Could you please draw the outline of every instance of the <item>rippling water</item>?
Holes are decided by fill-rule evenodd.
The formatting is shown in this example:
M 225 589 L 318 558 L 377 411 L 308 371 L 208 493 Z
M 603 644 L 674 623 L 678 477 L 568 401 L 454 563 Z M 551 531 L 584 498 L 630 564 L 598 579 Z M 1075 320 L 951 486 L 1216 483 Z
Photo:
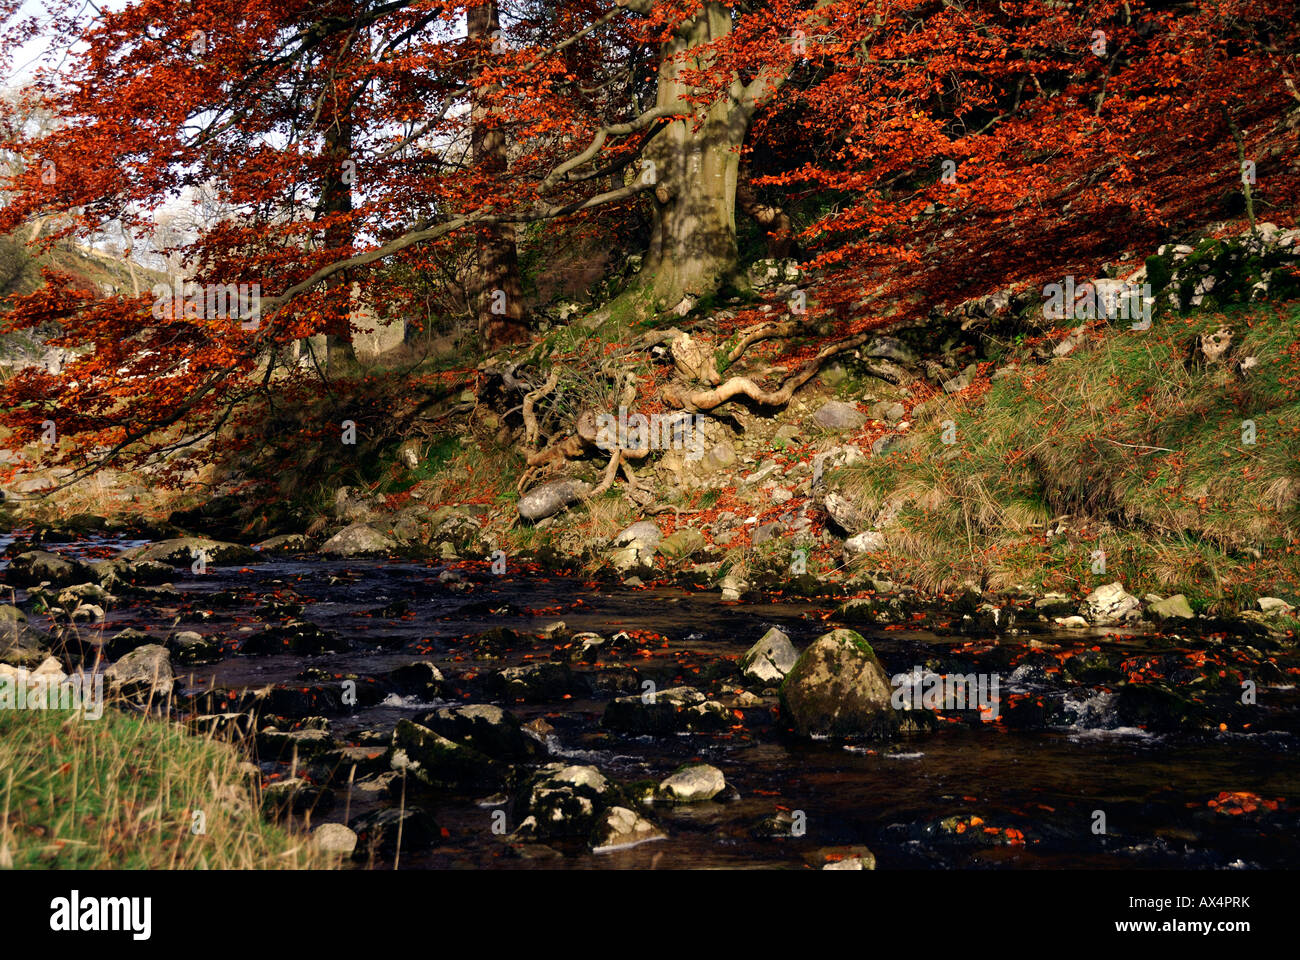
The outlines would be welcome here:
M 584 695 L 546 704 L 502 703 L 524 721 L 541 716 L 554 728 L 547 741 L 554 759 L 594 765 L 623 782 L 664 776 L 688 759 L 702 759 L 720 768 L 741 799 L 648 811 L 669 838 L 602 855 L 567 847 L 563 861 L 521 859 L 491 831 L 491 812 L 468 797 L 421 801 L 447 833 L 443 844 L 430 853 L 402 857 L 404 867 L 802 867 L 814 849 L 865 843 L 882 867 L 1264 867 L 1300 865 L 1296 798 L 1300 796 L 1296 743 L 1300 705 L 1293 685 L 1261 688 L 1259 732 L 1156 734 L 1111 723 L 1105 694 L 1085 688 L 1071 694 L 1078 722 L 1056 730 L 1014 730 L 1001 723 L 953 723 L 888 744 L 797 740 L 751 709 L 740 728 L 724 734 L 639 738 L 605 732 L 598 723 L 608 695 Z M 238 567 L 212 567 L 201 577 L 180 568 L 174 581 L 184 600 L 112 610 L 102 627 L 108 633 L 129 625 L 160 633 L 183 629 L 237 638 L 277 619 L 265 604 L 276 598 L 302 603 L 303 617 L 354 642 L 346 654 L 237 656 L 187 672 L 185 690 L 254 687 L 295 679 L 306 666 L 338 673 L 376 674 L 419 659 L 431 659 L 451 678 L 545 658 L 549 644 L 513 651 L 502 660 L 476 661 L 461 640 L 498 625 L 530 634 L 559 619 L 575 632 L 653 631 L 668 640 L 634 665 L 665 679 L 705 687 L 710 665 L 737 657 L 771 626 L 780 626 L 800 648 L 829 628 L 830 600 L 749 604 L 721 603 L 716 592 L 611 587 L 519 571 L 496 578 L 471 571 L 472 588 L 459 593 L 440 582 L 437 565 L 295 558 Z M 915 630 L 864 630 L 891 675 L 970 643 L 970 639 Z M 332 735 L 345 742 L 364 730 L 389 732 L 398 719 L 437 705 L 396 695 L 373 707 L 330 719 Z M 1031 639 L 1075 645 L 1083 641 L 1138 653 L 1149 648 L 1149 636 L 1040 631 L 998 641 L 1015 654 Z M 1281 802 L 1275 811 L 1230 816 L 1207 805 L 1222 792 L 1245 792 Z M 780 810 L 802 812 L 802 837 L 754 837 L 754 824 Z M 134 542 L 99 540 L 53 548 L 93 559 Z M 341 820 L 367 808 L 367 801 L 342 793 L 330 819 Z M 402 601 L 408 612 L 386 617 L 375 612 Z M 939 825 L 953 817 L 971 825 L 955 832 Z M 1106 833 L 1093 832 L 1098 810 L 1105 814 Z

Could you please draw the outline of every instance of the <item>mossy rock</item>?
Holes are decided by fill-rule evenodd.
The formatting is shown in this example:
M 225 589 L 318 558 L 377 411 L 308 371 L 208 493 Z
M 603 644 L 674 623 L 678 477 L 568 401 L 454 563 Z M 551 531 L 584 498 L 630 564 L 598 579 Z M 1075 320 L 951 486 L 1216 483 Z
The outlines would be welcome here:
M 893 735 L 899 728 L 899 716 L 892 704 L 892 688 L 881 664 L 870 644 L 856 631 L 839 629 L 819 637 L 799 658 L 781 685 L 780 692 L 782 711 L 799 735 L 862 736 L 876 737 Z
M 1116 712 L 1122 724 L 1159 732 L 1194 729 L 1212 725 L 1212 720 L 1206 708 L 1183 696 L 1164 684 L 1150 683 L 1126 684 L 1119 689 L 1116 701 Z
M 398 723 L 393 735 L 391 761 L 394 770 L 406 770 L 409 776 L 429 787 L 436 789 L 470 789 L 497 786 L 503 781 L 504 771 L 497 763 L 475 749 L 454 742 L 421 725 L 402 718 Z
M 702 534 L 697 530 L 686 528 L 677 531 L 662 540 L 659 545 L 659 553 L 668 560 L 674 562 L 684 560 L 706 549 L 708 544 Z
M 868 597 L 848 600 L 836 609 L 835 618 L 843 622 L 853 624 L 892 624 L 901 622 L 907 618 L 907 608 L 898 597 Z

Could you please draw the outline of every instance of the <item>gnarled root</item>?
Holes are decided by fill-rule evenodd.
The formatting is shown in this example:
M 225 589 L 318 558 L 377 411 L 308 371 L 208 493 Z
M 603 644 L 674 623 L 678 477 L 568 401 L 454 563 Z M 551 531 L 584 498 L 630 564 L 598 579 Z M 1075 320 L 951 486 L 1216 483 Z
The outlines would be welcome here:
M 540 387 L 527 393 L 523 400 L 522 413 L 524 424 L 524 436 L 523 441 L 526 447 L 535 449 L 539 438 L 539 429 L 536 416 L 535 408 L 537 401 L 551 393 L 557 386 L 559 373 L 558 368 L 553 368 L 545 383 Z
M 707 344 L 695 341 L 686 333 L 678 332 L 670 339 L 670 351 L 677 373 L 686 381 L 700 381 L 716 387 L 723 381 L 717 368 L 718 358 Z M 724 369 L 735 363 L 754 343 L 791 334 L 800 326 L 796 321 L 765 321 L 746 328 L 722 359 Z
M 581 458 L 596 448 L 609 449 L 608 439 L 601 436 L 596 411 L 584 410 L 578 415 L 574 433 L 527 457 L 527 468 L 521 476 L 517 488 L 521 493 L 539 475 L 563 462 Z M 651 451 L 648 444 L 634 449 L 615 447 L 621 462 L 644 459 Z
M 699 412 L 708 411 L 742 395 L 760 405 L 778 407 L 788 404 L 796 390 L 817 374 L 824 362 L 831 357 L 859 346 L 869 339 L 870 334 L 864 333 L 827 346 L 800 369 L 786 377 L 777 390 L 766 390 L 747 377 L 734 377 L 709 389 L 692 391 L 683 385 L 670 384 L 664 388 L 662 395 L 665 402 L 674 407 Z
M 622 461 L 623 451 L 616 449 L 613 454 L 607 466 L 602 481 L 584 498 L 589 500 L 605 493 L 612 487 Z

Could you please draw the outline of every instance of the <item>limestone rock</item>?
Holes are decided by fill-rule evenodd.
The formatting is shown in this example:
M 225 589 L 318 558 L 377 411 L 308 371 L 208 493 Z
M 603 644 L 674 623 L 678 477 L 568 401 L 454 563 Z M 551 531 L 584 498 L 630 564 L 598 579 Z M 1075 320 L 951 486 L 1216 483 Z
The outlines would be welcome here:
M 701 763 L 684 766 L 660 783 L 655 792 L 655 799 L 666 802 L 679 803 L 691 803 L 711 800 L 727 788 L 722 771 L 710 765 Z
M 219 564 L 247 563 L 256 561 L 258 555 L 251 548 L 240 544 L 199 537 L 183 537 L 166 540 L 125 551 L 117 558 L 137 562 L 153 561 L 174 565 L 189 565 L 199 558 L 204 558 L 206 563 Z
M 174 676 L 168 651 L 163 646 L 156 644 L 146 644 L 131 651 L 108 668 L 104 674 L 111 690 L 119 690 L 126 696 L 155 699 L 167 696 L 172 691 Z
M 843 545 L 843 553 L 846 558 L 882 550 L 885 548 L 885 535 L 877 531 L 866 531 L 850 537 Z
M 840 629 L 823 635 L 802 654 L 780 687 L 783 711 L 801 735 L 820 734 L 838 736 L 887 734 L 897 729 L 898 719 L 891 703 L 892 690 L 881 664 L 869 644 L 855 631 Z
M 906 412 L 903 404 L 897 402 L 881 401 L 871 405 L 870 414 L 873 419 L 884 421 L 891 424 L 902 420 Z
M 1141 601 L 1136 597 L 1126 592 L 1120 582 L 1116 581 L 1096 589 L 1085 598 L 1078 612 L 1094 625 L 1111 625 L 1138 618 L 1141 612 Z
M 1158 620 L 1162 620 L 1172 617 L 1190 619 L 1195 615 L 1184 594 L 1177 594 L 1168 598 L 1150 603 L 1147 609 L 1148 614 Z
M 358 837 L 355 831 L 342 824 L 334 823 L 325 823 L 317 827 L 312 834 L 312 841 L 321 851 L 347 856 L 351 855 L 358 845 Z
M 591 846 L 594 853 L 604 853 L 627 848 L 646 842 L 663 839 L 666 835 L 650 822 L 629 808 L 620 806 L 615 806 L 608 809 L 598 821 L 592 835 Z
M 830 431 L 838 431 L 855 430 L 863 426 L 867 421 L 867 417 L 856 406 L 840 401 L 831 400 L 820 407 L 813 416 L 814 421 L 823 428 Z
M 364 522 L 355 522 L 341 530 L 324 543 L 320 549 L 321 554 L 344 557 L 384 555 L 392 553 L 397 547 L 396 541 Z
M 639 544 L 651 548 L 657 547 L 663 539 L 663 535 L 657 524 L 650 520 L 643 520 L 629 526 L 615 536 L 611 542 L 612 546 L 621 547 Z
M 520 516 L 525 521 L 535 522 L 550 517 L 578 501 L 590 491 L 590 486 L 584 482 L 575 480 L 558 480 L 544 484 L 529 491 L 518 500 L 517 509 Z
M 847 533 L 851 533 L 860 529 L 863 524 L 863 519 L 855 506 L 845 497 L 840 494 L 832 492 L 827 494 L 823 500 L 823 508 L 835 525 Z
M 755 682 L 765 684 L 778 684 L 793 667 L 798 658 L 798 654 L 787 635 L 777 628 L 773 627 L 742 656 L 739 662 L 740 671 L 746 677 Z

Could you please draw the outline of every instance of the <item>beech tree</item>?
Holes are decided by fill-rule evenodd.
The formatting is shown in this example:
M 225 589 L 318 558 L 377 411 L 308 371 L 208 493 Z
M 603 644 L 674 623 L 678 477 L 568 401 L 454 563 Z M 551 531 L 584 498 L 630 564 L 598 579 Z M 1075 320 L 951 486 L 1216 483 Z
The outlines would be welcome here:
M 643 316 L 744 281 L 738 269 L 737 206 L 755 220 L 773 252 L 800 251 L 808 282 L 806 311 L 778 305 L 778 318 L 745 310 L 678 350 L 661 399 L 684 409 L 708 410 L 739 397 L 779 406 L 831 356 L 861 344 L 868 333 L 1007 286 L 1096 270 L 1159 239 L 1220 218 L 1241 191 L 1241 159 L 1253 164 L 1252 205 L 1287 220 L 1295 199 L 1297 28 L 1283 0 L 1096 0 L 772 0 L 582 0 L 549 4 L 436 0 L 143 0 L 81 20 L 73 0 L 54 0 L 43 13 L 9 20 L 6 50 L 40 31 L 71 50 L 60 68 L 39 74 L 27 96 L 59 121 L 38 136 L 11 127 L 1 147 L 21 157 L 0 222 L 5 231 L 57 213 L 41 244 L 115 220 L 144 233 L 151 213 L 185 187 L 215 190 L 232 212 L 182 251 L 198 284 L 258 283 L 264 293 L 256 330 L 225 316 L 150 317 L 148 297 L 91 297 L 51 284 L 12 306 L 10 328 L 58 320 L 67 346 L 88 346 L 58 379 L 29 371 L 7 383 L 5 423 L 34 437 L 48 418 L 77 443 L 61 452 L 82 470 L 202 434 L 271 375 L 279 346 L 323 332 L 343 352 L 354 287 L 384 310 L 399 309 L 408 293 L 389 277 L 437 269 L 439 251 L 476 249 L 478 310 L 490 346 L 527 337 L 515 227 L 551 222 L 594 231 L 637 210 L 651 223 L 643 268 L 623 296 Z M 753 345 L 777 339 L 783 377 L 771 384 L 723 374 Z
M 518 341 L 528 336 L 524 320 L 523 293 L 513 224 L 506 222 L 487 224 L 479 230 L 478 259 L 479 326 L 489 342 L 494 344 Z M 479 85 L 474 88 L 471 120 L 472 158 L 477 167 L 487 176 L 498 180 L 508 172 L 506 128 L 492 102 L 491 88 Z M 501 43 L 500 20 L 496 2 L 489 2 L 467 10 L 467 37 L 481 52 L 491 56 Z

